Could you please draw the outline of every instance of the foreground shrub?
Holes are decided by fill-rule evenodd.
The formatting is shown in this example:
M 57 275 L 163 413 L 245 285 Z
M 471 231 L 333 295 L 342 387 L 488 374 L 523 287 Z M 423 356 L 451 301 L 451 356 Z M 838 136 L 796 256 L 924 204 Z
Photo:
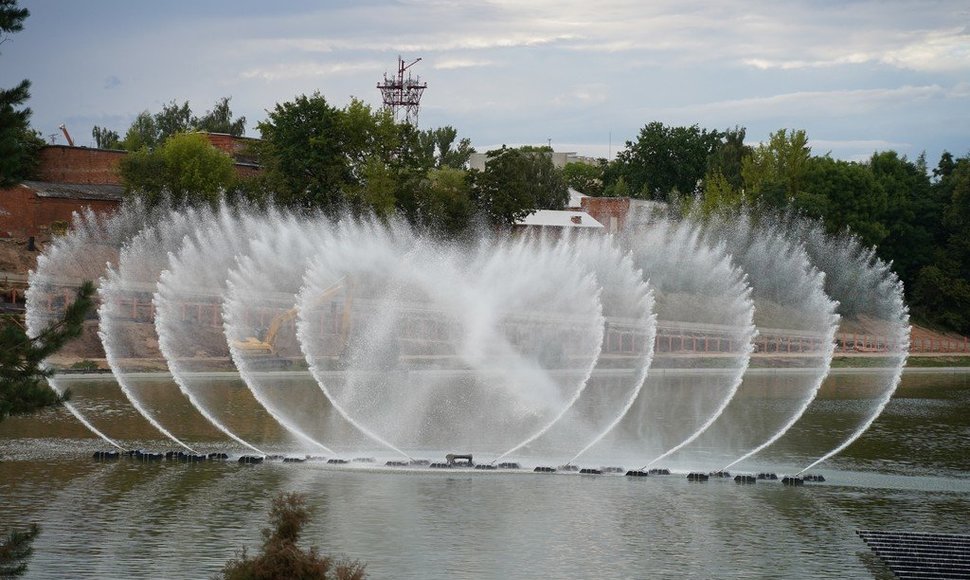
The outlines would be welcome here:
M 311 514 L 306 505 L 306 497 L 297 493 L 281 493 L 273 500 L 270 512 L 270 527 L 262 530 L 264 540 L 261 552 L 250 558 L 245 549 L 226 564 L 218 578 L 229 580 L 274 580 L 278 579 L 309 580 L 362 580 L 365 576 L 365 566 L 357 561 L 339 560 L 319 554 L 315 546 L 304 551 L 296 545 L 304 526 L 309 520 Z

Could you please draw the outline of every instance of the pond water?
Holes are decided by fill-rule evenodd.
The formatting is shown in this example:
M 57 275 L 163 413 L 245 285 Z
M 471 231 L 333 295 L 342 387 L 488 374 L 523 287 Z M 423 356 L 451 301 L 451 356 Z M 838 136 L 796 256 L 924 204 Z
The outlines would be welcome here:
M 893 577 L 854 533 L 859 529 L 889 529 L 970 534 L 970 372 L 930 369 L 905 373 L 902 385 L 882 415 L 860 440 L 816 470 L 827 482 L 794 488 L 766 482 L 741 487 L 732 481 L 687 482 L 683 476 L 635 478 L 518 472 L 396 470 L 359 466 L 340 468 L 317 462 L 241 465 L 235 462 L 187 464 L 91 461 L 92 451 L 105 448 L 62 408 L 0 423 L 0 531 L 35 521 L 43 527 L 30 564 L 30 578 L 208 578 L 241 548 L 257 549 L 270 500 L 279 491 L 305 492 L 315 515 L 305 531 L 304 544 L 365 561 L 371 578 L 648 577 Z M 791 473 L 829 449 L 815 440 L 858 413 L 859 399 L 851 394 L 867 371 L 834 371 L 819 399 L 795 430 L 738 471 Z M 127 404 L 110 378 L 71 381 L 76 404 L 124 444 L 162 450 L 171 448 Z M 239 451 L 205 423 L 187 420 L 180 435 L 211 450 Z M 241 421 L 249 436 L 269 446 L 285 439 L 273 422 Z M 219 384 L 230 407 L 238 397 L 239 417 L 246 415 L 238 381 L 228 379 Z M 173 421 L 185 412 L 174 402 L 166 407 Z

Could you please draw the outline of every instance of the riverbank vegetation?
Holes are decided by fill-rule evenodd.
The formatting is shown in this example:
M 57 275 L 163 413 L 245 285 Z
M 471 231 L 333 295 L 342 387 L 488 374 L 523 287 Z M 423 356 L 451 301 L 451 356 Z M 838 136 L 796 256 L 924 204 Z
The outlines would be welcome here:
M 297 493 L 281 493 L 273 499 L 269 515 L 270 527 L 262 529 L 263 542 L 260 552 L 253 556 L 249 556 L 245 548 L 234 558 L 230 560 L 216 578 L 227 580 L 266 580 L 289 579 L 314 580 L 362 580 L 366 577 L 364 565 L 355 560 L 337 559 L 319 554 L 315 546 L 305 550 L 297 546 L 304 527 L 309 521 L 312 514 L 307 505 L 305 496 Z

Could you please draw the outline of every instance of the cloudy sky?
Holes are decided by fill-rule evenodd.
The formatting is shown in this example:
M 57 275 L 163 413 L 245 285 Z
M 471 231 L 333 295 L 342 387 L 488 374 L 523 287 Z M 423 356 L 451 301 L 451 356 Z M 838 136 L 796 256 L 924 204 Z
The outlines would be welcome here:
M 128 0 L 20 0 L 31 12 L 23 30 L 0 45 L 0 87 L 10 87 L 24 77 L 32 80 L 32 123 L 46 136 L 65 123 L 79 144 L 92 145 L 91 128 L 96 124 L 124 132 L 138 111 L 158 111 L 165 102 L 188 100 L 199 115 L 222 96 L 231 96 L 233 112 L 248 117 L 247 133 L 257 137 L 256 125 L 276 103 L 319 90 L 333 105 L 344 106 L 352 96 L 379 106 L 378 80 L 395 70 L 397 57 L 424 59 L 411 69 L 429 84 L 421 104 L 421 127 L 453 125 L 479 149 L 501 144 L 552 144 L 554 149 L 604 157 L 615 153 L 649 121 L 722 129 L 739 125 L 747 128 L 748 141 L 755 144 L 780 127 L 806 129 L 815 153 L 862 160 L 876 150 L 893 149 L 913 157 L 926 150 L 931 167 L 944 149 L 962 156 L 970 152 L 970 2 L 957 1 L 609 0 L 340 0 L 272 2 L 241 0 L 134 2 Z

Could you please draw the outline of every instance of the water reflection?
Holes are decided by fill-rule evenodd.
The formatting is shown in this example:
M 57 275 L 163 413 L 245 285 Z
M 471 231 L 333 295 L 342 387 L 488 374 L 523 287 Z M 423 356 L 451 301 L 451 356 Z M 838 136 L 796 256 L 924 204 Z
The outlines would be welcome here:
M 805 574 L 829 577 L 889 576 L 853 532 L 862 527 L 969 533 L 965 514 L 970 513 L 970 375 L 908 374 L 899 393 L 869 433 L 823 468 L 829 484 L 794 489 L 765 483 L 741 487 L 729 482 L 689 484 L 680 477 L 640 479 L 521 473 L 407 473 L 336 470 L 317 463 L 244 466 L 233 463 L 175 464 L 93 463 L 86 454 L 102 446 L 60 410 L 28 418 L 15 418 L 0 424 L 0 504 L 5 524 L 36 521 L 44 528 L 31 563 L 31 578 L 195 578 L 211 576 L 238 548 L 257 548 L 270 498 L 279 490 L 305 492 L 316 511 L 305 538 L 328 553 L 343 553 L 366 561 L 372 578 L 623 577 L 687 575 L 693 577 L 788 577 Z M 834 386 L 798 428 L 759 459 L 766 464 L 798 464 L 816 449 L 809 440 L 857 411 L 851 380 Z M 78 399 L 100 400 L 108 413 L 99 419 L 125 437 L 154 449 L 165 446 L 142 420 L 111 405 L 110 385 L 78 387 Z

